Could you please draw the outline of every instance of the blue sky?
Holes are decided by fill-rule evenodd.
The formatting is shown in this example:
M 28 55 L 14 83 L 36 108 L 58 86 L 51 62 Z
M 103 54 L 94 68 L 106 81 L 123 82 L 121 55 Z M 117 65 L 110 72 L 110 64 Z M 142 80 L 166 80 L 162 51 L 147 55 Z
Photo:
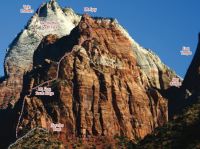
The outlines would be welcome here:
M 199 8 L 200 4 L 200 0 L 122 0 L 100 0 L 57 0 L 60 5 L 63 6 L 72 7 L 77 13 L 83 13 L 83 7 L 97 7 L 97 12 L 90 15 L 117 18 L 121 25 L 125 27 L 133 38 L 136 41 L 143 47 L 152 49 L 160 57 L 162 61 L 175 71 L 179 75 L 183 77 L 185 74 L 193 56 L 181 56 L 180 51 L 183 46 L 189 46 L 194 55 L 197 44 L 198 36 L 198 32 L 200 32 L 200 13 Z M 21 14 L 20 10 L 23 4 L 30 4 L 35 11 L 44 0 L 2 0 L 0 7 L 0 17 L 1 21 L 0 34 L 0 75 L 4 75 L 3 64 L 6 49 L 15 37 L 15 35 L 23 29 L 32 14 Z

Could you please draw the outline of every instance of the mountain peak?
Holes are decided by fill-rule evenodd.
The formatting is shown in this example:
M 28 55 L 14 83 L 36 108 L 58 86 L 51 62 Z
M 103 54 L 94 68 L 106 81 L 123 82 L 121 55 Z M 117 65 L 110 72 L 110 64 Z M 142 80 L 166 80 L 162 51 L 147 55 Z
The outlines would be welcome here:
M 8 53 L 6 54 L 5 63 L 5 68 L 6 72 L 4 72 L 8 75 L 12 73 L 20 72 L 29 71 L 32 67 L 32 57 L 34 52 L 37 48 L 43 38 L 44 37 L 50 34 L 55 34 L 59 36 L 59 38 L 68 35 L 75 26 L 77 26 L 81 18 L 82 17 L 78 15 L 71 9 L 64 9 L 68 11 L 63 11 L 61 7 L 59 5 L 55 0 L 51 0 L 51 1 L 42 4 L 38 9 L 35 15 L 31 18 L 26 27 L 13 41 L 8 50 Z M 18 66 L 17 70 L 10 69 L 15 66 Z
M 62 9 L 57 2 L 58 1 L 52 0 L 51 1 L 44 3 L 38 8 L 37 13 L 39 17 L 45 17 L 54 13 L 60 13 L 58 12 L 62 13 Z
M 93 136 L 107 136 L 111 138 L 117 135 L 122 135 L 128 138 L 136 141 L 138 138 L 142 138 L 153 131 L 155 127 L 163 125 L 168 119 L 167 106 L 167 102 L 159 92 L 158 90 L 163 90 L 169 87 L 170 82 L 175 75 L 170 69 L 163 64 L 159 58 L 152 52 L 140 47 L 132 39 L 127 32 L 115 19 L 107 18 L 94 18 L 85 13 L 83 16 L 76 15 L 71 8 L 63 9 L 53 0 L 40 6 L 37 13 L 29 22 L 27 26 L 14 41 L 9 50 L 5 59 L 5 66 L 8 76 L 3 85 L 0 84 L 0 91 L 4 91 L 0 96 L 0 102 L 3 107 L 9 105 L 13 107 L 16 115 L 13 119 L 17 118 L 15 133 L 15 137 L 22 136 L 30 128 L 43 127 L 46 131 L 53 125 L 62 124 L 64 127 L 60 139 L 65 142 L 71 136 L 78 137 Z M 22 110 L 18 107 L 22 105 Z M 3 124 L 1 122 L 0 129 Z

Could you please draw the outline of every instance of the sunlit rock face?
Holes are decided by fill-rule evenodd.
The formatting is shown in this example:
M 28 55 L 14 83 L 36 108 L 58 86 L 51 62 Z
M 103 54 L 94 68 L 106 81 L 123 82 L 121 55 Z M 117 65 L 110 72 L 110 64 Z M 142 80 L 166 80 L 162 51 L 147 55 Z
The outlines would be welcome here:
M 65 126 L 62 130 L 61 139 L 65 140 L 69 136 L 75 135 L 78 136 L 108 136 L 112 137 L 116 135 L 124 135 L 131 139 L 142 138 L 153 131 L 156 127 L 164 124 L 168 120 L 167 102 L 155 88 L 155 87 L 163 88 L 169 86 L 169 81 L 173 75 L 165 76 L 166 78 L 161 87 L 159 80 L 165 77 L 155 74 L 146 76 L 147 68 L 143 69 L 139 66 L 138 61 L 142 62 L 142 57 L 139 61 L 137 53 L 140 49 L 133 48 L 133 41 L 130 40 L 115 20 L 101 20 L 89 17 L 88 15 L 84 15 L 81 20 L 78 26 L 72 30 L 71 35 L 55 40 L 56 35 L 47 35 L 36 51 L 34 58 L 36 70 L 33 71 L 30 80 L 32 80 L 32 87 L 36 86 L 47 81 L 46 85 L 52 88 L 55 96 L 48 97 L 35 95 L 35 91 L 32 92 L 32 96 L 25 96 L 25 114 L 20 125 L 19 134 L 23 134 L 26 128 L 33 128 L 39 126 L 49 129 L 51 123 L 61 123 Z M 154 62 L 155 68 L 162 70 L 163 72 L 170 71 L 155 55 L 148 51 L 144 51 L 150 62 L 157 58 L 157 61 Z M 154 81 L 149 80 L 156 76 L 158 80 L 157 87 Z M 35 71 L 38 69 L 45 69 L 42 71 Z M 36 114 L 33 109 L 38 109 Z M 143 53 L 140 52 L 141 58 Z
M 6 79 L 0 86 L 0 107 L 6 108 L 9 102 L 12 106 L 19 98 L 22 90 L 23 80 L 23 75 L 28 71 L 32 70 L 33 62 L 33 58 L 34 52 L 38 47 L 43 38 L 47 35 L 52 34 L 56 34 L 60 38 L 66 35 L 70 34 L 71 30 L 76 26 L 77 26 L 82 16 L 77 15 L 71 8 L 67 8 L 63 9 L 54 1 L 50 1 L 49 3 L 42 4 L 23 30 L 22 30 L 12 42 L 10 46 L 6 55 L 4 64 Z
M 22 73 L 31 70 L 32 66 L 33 54 L 34 52 L 37 48 L 44 36 L 48 35 L 49 34 L 56 34 L 60 37 L 62 37 L 69 34 L 73 28 L 77 25 L 80 20 L 81 17 L 76 14 L 75 14 L 73 10 L 69 8 L 62 9 L 55 1 L 51 1 L 51 2 L 43 4 L 41 6 L 30 20 L 24 30 L 21 31 L 15 39 L 14 39 L 9 48 L 5 60 L 5 68 L 6 72 L 5 73 L 9 75 L 13 73 Z
M 134 141 L 145 136 L 150 133 L 157 127 L 162 125 L 168 121 L 168 110 L 167 101 L 158 91 L 170 88 L 170 82 L 176 75 L 172 70 L 162 63 L 158 56 L 151 51 L 143 48 L 131 38 L 126 30 L 118 23 L 116 19 L 100 18 L 93 18 L 87 15 L 80 16 L 75 14 L 72 9 L 61 9 L 54 0 L 41 6 L 25 28 L 12 43 L 5 59 L 5 69 L 7 78 L 1 83 L 0 101 L 2 106 L 6 108 L 11 107 L 16 116 L 12 116 L 14 124 L 10 130 L 16 129 L 16 133 L 18 137 L 22 136 L 30 130 L 37 127 L 41 127 L 52 132 L 51 124 L 60 124 L 63 126 L 59 136 L 55 135 L 53 136 L 65 143 L 71 137 L 89 136 L 98 137 L 105 136 L 112 138 L 117 135 L 122 135 Z M 41 90 L 49 89 L 48 93 Z M 13 96 L 14 93 L 14 98 L 4 98 Z

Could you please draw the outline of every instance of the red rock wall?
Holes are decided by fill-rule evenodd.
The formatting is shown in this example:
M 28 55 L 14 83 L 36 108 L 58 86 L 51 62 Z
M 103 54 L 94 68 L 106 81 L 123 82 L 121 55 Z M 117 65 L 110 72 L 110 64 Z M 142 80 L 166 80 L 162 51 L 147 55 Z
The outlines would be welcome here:
M 138 138 L 142 138 L 153 131 L 155 127 L 162 125 L 166 122 L 168 118 L 167 101 L 156 90 L 151 87 L 148 78 L 142 78 L 140 70 L 136 65 L 136 60 L 133 52 L 131 48 L 131 43 L 112 23 L 106 24 L 106 22 L 98 22 L 85 15 L 80 23 L 78 27 L 79 37 L 71 52 L 63 58 L 59 65 L 59 74 L 55 84 L 49 83 L 49 87 L 52 87 L 55 95 L 51 97 L 35 97 L 33 91 L 33 95 L 25 98 L 25 111 L 18 131 L 21 132 L 27 128 L 31 129 L 39 125 L 40 126 L 49 128 L 51 122 L 64 124 L 61 134 L 61 139 L 65 140 L 74 134 L 77 136 L 93 135 L 92 136 L 103 135 L 112 137 L 116 135 L 124 135 L 131 139 L 135 140 Z M 54 64 L 49 69 L 46 75 L 55 76 L 55 72 L 57 69 Z M 45 82 L 39 78 L 32 78 L 36 80 L 39 79 L 39 82 Z

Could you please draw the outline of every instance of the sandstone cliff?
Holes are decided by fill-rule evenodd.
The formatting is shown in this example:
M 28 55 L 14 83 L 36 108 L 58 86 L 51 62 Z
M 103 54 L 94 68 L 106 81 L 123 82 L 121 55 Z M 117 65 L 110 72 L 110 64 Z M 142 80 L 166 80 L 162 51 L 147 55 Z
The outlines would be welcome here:
M 62 37 L 69 34 L 74 27 L 77 26 L 82 16 L 76 15 L 71 8 L 67 8 L 63 9 L 54 1 L 50 1 L 49 3 L 45 3 L 40 6 L 37 11 L 27 24 L 24 30 L 22 30 L 12 42 L 9 46 L 9 48 L 4 61 L 5 78 L 0 86 L 0 108 L 6 108 L 9 102 L 12 102 L 12 106 L 19 98 L 20 94 L 22 90 L 23 80 L 23 76 L 26 72 L 31 70 L 33 65 L 33 58 L 34 52 L 37 48 L 44 37 L 49 34 L 55 34 L 60 37 Z M 1 88 L 2 85 L 7 87 Z
M 173 93 L 172 97 L 169 102 L 169 107 L 173 105 L 173 109 L 170 109 L 170 112 L 173 112 L 173 119 L 171 120 L 162 127 L 157 128 L 152 134 L 146 137 L 138 144 L 136 148 L 148 149 L 151 148 L 159 148 L 178 149 L 176 148 L 187 149 L 194 148 L 196 149 L 200 147 L 200 139 L 199 135 L 200 125 L 200 107 L 199 84 L 199 68 L 200 62 L 199 64 L 200 57 L 199 59 L 200 46 L 198 41 L 197 48 L 195 54 L 191 63 L 188 69 L 181 88 L 177 89 L 177 87 L 174 91 L 170 92 Z M 200 42 L 200 37 L 199 40 Z
M 116 27 L 115 22 L 108 22 L 95 20 L 84 14 L 81 21 L 77 27 L 73 29 L 70 35 L 60 39 L 54 40 L 55 35 L 48 35 L 44 43 L 42 42 L 35 53 L 35 69 L 29 75 L 31 81 L 29 91 L 31 92 L 30 96 L 25 96 L 25 110 L 18 130 L 21 134 L 25 128 L 31 129 L 38 126 L 43 127 L 47 129 L 51 123 L 61 123 L 65 125 L 60 138 L 64 140 L 70 135 L 83 136 L 103 135 L 107 136 L 122 135 L 126 136 L 130 139 L 142 138 L 147 134 L 152 132 L 156 126 L 160 126 L 167 121 L 167 102 L 154 87 L 138 66 L 135 54 L 131 44 L 127 37 Z M 50 87 L 56 95 L 51 97 L 35 96 L 35 86 L 40 85 Z
M 62 10 L 54 0 L 44 5 L 39 9 L 40 13 L 35 14 L 24 31 L 14 40 L 5 60 L 6 79 L 1 83 L 1 104 L 5 109 L 0 112 L 6 112 L 7 116 L 13 118 L 1 124 L 3 133 L 1 135 L 2 138 L 6 132 L 6 124 L 12 121 L 12 125 L 9 129 L 11 130 L 12 136 L 20 137 L 36 127 L 40 127 L 52 132 L 51 124 L 63 124 L 64 126 L 59 134 L 54 133 L 54 137 L 65 143 L 73 137 L 101 137 L 105 136 L 109 138 L 116 136 L 125 136 L 134 142 L 152 132 L 156 127 L 161 126 L 168 121 L 168 110 L 167 101 L 159 92 L 169 88 L 172 77 L 177 77 L 175 73 L 162 63 L 160 59 L 150 50 L 145 49 L 140 46 L 132 39 L 124 28 L 114 19 L 96 18 L 92 18 L 88 15 L 78 16 L 70 9 Z M 34 28 L 33 32 L 31 27 L 37 19 L 42 19 L 48 22 L 51 19 L 61 20 L 57 30 L 47 30 L 40 32 L 41 29 Z M 29 42 L 33 41 L 31 36 L 26 33 L 31 32 L 34 37 L 39 33 L 42 37 L 37 37 L 37 42 L 27 49 L 25 42 Z M 42 89 L 49 89 L 48 95 L 38 91 Z M 12 93 L 16 96 L 11 101 Z M 8 82 L 18 81 L 14 84 Z M 10 97 L 9 100 L 4 97 Z

